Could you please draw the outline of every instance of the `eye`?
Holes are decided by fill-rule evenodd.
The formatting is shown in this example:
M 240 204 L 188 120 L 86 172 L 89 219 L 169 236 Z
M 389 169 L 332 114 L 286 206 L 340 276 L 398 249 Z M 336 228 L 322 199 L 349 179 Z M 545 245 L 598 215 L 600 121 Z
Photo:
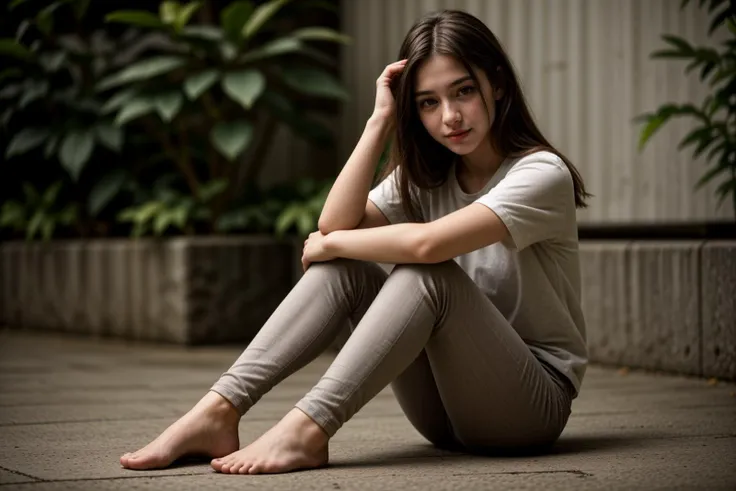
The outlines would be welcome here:
M 418 104 L 420 108 L 429 108 L 433 106 L 437 103 L 437 101 L 433 99 L 424 99 L 418 102 L 420 103 Z
M 475 87 L 471 85 L 467 85 L 469 86 L 464 86 L 460 88 L 458 92 L 460 96 L 464 95 L 467 95 L 472 93 L 475 92 Z

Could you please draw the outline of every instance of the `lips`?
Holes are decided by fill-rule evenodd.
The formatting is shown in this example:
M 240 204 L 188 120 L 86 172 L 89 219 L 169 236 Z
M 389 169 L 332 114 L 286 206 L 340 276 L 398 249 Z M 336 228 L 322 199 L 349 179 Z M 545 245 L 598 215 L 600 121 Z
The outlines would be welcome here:
M 455 142 L 459 141 L 463 139 L 468 135 L 471 130 L 470 129 L 462 131 L 456 132 L 454 132 L 447 135 L 447 136 L 451 141 Z

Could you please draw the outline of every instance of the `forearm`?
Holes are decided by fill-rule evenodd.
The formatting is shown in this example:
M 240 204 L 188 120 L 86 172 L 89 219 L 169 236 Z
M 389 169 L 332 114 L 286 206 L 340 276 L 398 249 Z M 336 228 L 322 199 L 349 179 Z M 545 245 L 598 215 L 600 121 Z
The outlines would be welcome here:
M 426 223 L 406 223 L 365 229 L 347 230 L 339 230 L 325 236 L 325 248 L 331 256 L 395 264 L 408 263 L 428 263 L 428 243 L 426 235 Z
M 379 159 L 387 140 L 390 129 L 388 121 L 382 118 L 372 117 L 366 124 L 363 134 L 347 162 L 338 176 L 329 193 L 319 219 L 318 225 L 321 232 L 326 235 L 337 230 L 347 230 L 355 228 L 360 222 L 364 214 L 368 195 Z

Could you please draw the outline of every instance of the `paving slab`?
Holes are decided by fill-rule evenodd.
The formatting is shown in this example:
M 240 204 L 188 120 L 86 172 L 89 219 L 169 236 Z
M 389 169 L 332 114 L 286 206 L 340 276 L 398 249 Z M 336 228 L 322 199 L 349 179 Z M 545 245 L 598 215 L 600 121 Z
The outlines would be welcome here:
M 206 462 L 190 462 L 159 471 L 132 471 L 120 468 L 119 455 L 146 444 L 191 407 L 238 355 L 240 346 L 196 349 L 100 341 L 0 330 L 0 490 L 21 489 L 30 491 L 144 489 L 210 490 L 251 489 L 278 490 L 296 489 L 459 490 L 496 489 L 736 489 L 736 468 L 731 457 L 736 454 L 736 385 L 693 378 L 593 366 L 587 372 L 580 397 L 575 400 L 571 419 L 557 444 L 546 454 L 508 457 L 471 455 L 435 449 L 409 425 L 389 388 L 381 392 L 333 437 L 329 468 L 271 476 L 232 476 L 216 474 Z M 241 445 L 254 440 L 281 418 L 316 382 L 333 359 L 327 353 L 270 391 L 242 420 L 239 429 Z

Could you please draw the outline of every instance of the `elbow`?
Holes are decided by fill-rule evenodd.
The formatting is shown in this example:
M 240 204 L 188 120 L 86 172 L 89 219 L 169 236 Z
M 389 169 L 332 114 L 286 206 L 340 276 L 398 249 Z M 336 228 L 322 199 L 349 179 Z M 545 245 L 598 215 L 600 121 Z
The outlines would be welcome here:
M 318 228 L 319 232 L 323 235 L 327 235 L 331 232 L 334 231 L 321 219 L 319 220 L 318 221 Z
M 330 233 L 340 229 L 339 225 L 336 225 L 335 220 L 327 219 L 321 216 L 318 220 L 317 226 L 319 231 L 322 235 L 327 235 Z
M 430 237 L 425 233 L 421 233 L 415 238 L 412 245 L 412 249 L 414 252 L 416 262 L 422 264 L 431 264 L 441 262 L 438 258 L 437 250 Z

